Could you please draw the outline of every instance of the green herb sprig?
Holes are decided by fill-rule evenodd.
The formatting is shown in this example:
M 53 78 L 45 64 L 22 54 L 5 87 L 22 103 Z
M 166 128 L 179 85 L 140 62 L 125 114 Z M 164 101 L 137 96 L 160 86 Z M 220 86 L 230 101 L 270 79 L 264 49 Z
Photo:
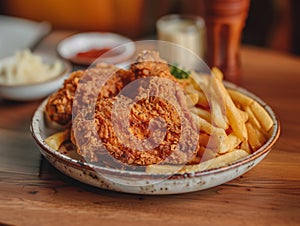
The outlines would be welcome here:
M 190 71 L 187 71 L 179 68 L 178 65 L 179 64 L 173 64 L 175 65 L 170 65 L 170 72 L 175 78 L 180 79 L 187 79 L 189 77 Z

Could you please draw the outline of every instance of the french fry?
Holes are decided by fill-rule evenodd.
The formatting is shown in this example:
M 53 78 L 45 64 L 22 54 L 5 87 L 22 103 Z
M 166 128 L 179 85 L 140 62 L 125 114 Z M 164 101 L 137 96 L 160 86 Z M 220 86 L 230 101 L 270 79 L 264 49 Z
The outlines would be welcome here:
M 211 70 L 212 74 L 214 74 L 214 75 L 218 80 L 222 81 L 223 79 L 223 74 L 220 70 L 219 68 L 215 67 L 214 66 Z
M 261 125 L 262 127 L 265 131 L 269 131 L 273 126 L 273 122 L 270 116 L 269 115 L 262 106 L 255 101 L 253 101 L 250 106 L 251 109 L 257 119 Z
M 146 167 L 146 172 L 150 174 L 158 174 L 173 173 L 178 172 L 182 173 L 191 172 L 197 172 L 214 168 L 225 166 L 249 155 L 246 151 L 240 149 L 236 149 L 232 151 L 223 155 L 221 155 L 217 157 L 200 163 L 195 165 L 186 165 L 182 167 L 178 166 L 164 165 L 150 165 Z
M 253 125 L 247 121 L 246 126 L 249 137 L 248 135 L 248 141 L 250 146 L 253 151 L 255 151 L 259 148 L 264 144 L 266 140 L 263 133 L 262 133 L 257 129 L 255 129 Z
M 210 77 L 206 75 L 200 75 L 194 72 L 193 71 L 190 75 L 191 79 L 193 85 L 197 91 L 199 95 L 199 100 L 197 104 L 202 106 L 205 107 L 210 107 L 209 100 L 208 102 L 208 97 L 209 91 L 207 90 L 209 86 L 209 79 Z
M 211 124 L 204 119 L 200 117 L 194 113 L 192 113 L 192 116 L 194 121 L 199 127 L 200 131 L 204 130 L 203 131 L 209 134 L 220 134 L 222 136 L 226 136 L 226 133 L 224 129 L 216 127 Z
M 207 161 L 211 159 L 216 158 L 218 155 L 217 151 L 214 147 L 213 149 L 207 147 L 203 147 L 201 151 L 202 152 L 201 159 L 198 164 L 202 162 Z
M 247 134 L 246 126 L 245 125 L 238 109 L 235 105 L 228 93 L 222 82 L 212 75 L 212 86 L 216 94 L 217 95 L 224 98 L 225 99 L 226 111 L 226 115 L 233 131 L 241 141 L 246 140 L 248 139 Z
M 201 83 L 205 82 L 204 79 L 205 75 L 196 73 L 197 72 L 192 71 L 189 77 L 191 78 L 191 83 L 197 90 L 201 90 L 202 92 L 202 89 L 200 85 Z
M 260 130 L 262 130 L 261 124 L 260 123 L 257 119 L 252 110 L 248 105 L 246 108 L 245 106 L 245 110 L 248 115 L 249 121 L 253 126 Z
M 207 144 L 207 146 L 213 148 L 218 152 L 220 148 L 220 145 L 223 141 L 227 135 L 224 129 L 216 127 L 212 125 L 204 119 L 193 113 L 192 112 L 192 116 L 196 125 L 198 125 L 200 131 L 202 131 L 208 134 L 210 134 L 210 138 Z
M 243 141 L 240 145 L 240 149 L 244 150 L 248 153 L 251 154 L 252 152 L 250 147 L 248 141 Z
M 198 95 L 198 100 L 197 105 L 199 105 L 205 108 L 209 108 L 209 103 L 207 99 L 207 98 L 203 92 L 199 92 L 197 93 Z
M 202 80 L 199 75 L 197 77 L 194 73 L 193 75 L 195 79 L 195 80 L 198 84 L 207 98 L 211 112 L 211 120 L 214 125 L 221 128 L 226 129 L 228 128 L 228 124 L 226 119 L 225 108 L 226 107 L 225 102 L 223 95 L 215 95 L 215 91 L 212 87 L 211 81 L 211 77 L 207 76 L 202 76 Z
M 194 86 L 196 85 L 192 82 L 189 83 L 185 85 L 187 86 L 184 87 L 184 90 L 188 93 L 202 92 L 200 91 L 202 90 L 198 88 L 200 87 Z M 189 80 L 191 81 L 191 79 Z
M 187 87 L 188 86 L 191 84 L 191 78 L 189 77 L 190 78 L 182 79 L 177 79 L 177 82 L 183 87 L 187 90 L 188 90 Z
M 250 105 L 254 100 L 251 98 L 237 91 L 229 89 L 227 89 L 228 92 L 234 103 L 235 103 L 241 106 L 245 107 L 250 106 Z
M 211 118 L 212 124 L 220 128 L 222 128 L 226 130 L 228 127 L 227 119 L 226 118 L 226 112 L 225 114 L 226 109 L 225 104 L 225 100 L 222 98 L 217 99 L 215 96 L 215 95 L 212 94 L 210 100 L 211 114 Z
M 59 150 L 60 147 L 62 143 L 68 139 L 69 139 L 70 134 L 70 130 L 63 130 L 65 131 L 54 133 L 54 134 L 50 136 L 45 139 L 45 143 L 49 146 L 55 150 Z
M 211 122 L 211 116 L 210 112 L 201 108 L 197 107 L 193 107 L 192 109 L 191 107 L 191 112 L 195 113 L 195 114 L 209 122 L 210 120 Z
M 236 136 L 232 133 L 228 135 L 221 144 L 220 146 L 220 150 L 219 153 L 221 154 L 225 154 L 223 153 L 229 152 L 235 149 L 241 142 L 241 140 Z
M 194 172 L 206 170 L 214 168 L 216 168 L 228 165 L 228 164 L 236 161 L 249 155 L 246 151 L 240 149 L 236 149 L 232 151 L 223 155 L 221 155 L 217 157 L 200 163 L 201 164 L 193 165 L 187 165 L 183 167 L 180 171 L 182 173 L 190 172 Z
M 246 121 L 248 121 L 249 117 L 247 113 L 247 112 L 244 111 L 240 109 L 238 109 L 240 113 L 242 120 L 245 124 Z
M 193 106 L 197 104 L 199 99 L 199 95 L 196 93 L 190 93 L 188 94 L 187 95 L 187 102 L 189 106 Z
M 155 164 L 157 165 L 152 164 L 154 165 L 148 165 L 146 168 L 146 173 L 151 174 L 171 174 L 178 173 L 182 168 L 182 166 L 170 165 L 163 165 Z
M 221 146 L 223 142 L 224 144 L 224 140 L 225 140 L 227 136 L 226 133 L 215 132 L 211 134 L 210 135 L 210 139 L 209 139 L 206 147 L 213 150 L 216 154 L 220 152 Z
M 198 101 L 194 104 L 196 105 L 196 104 L 204 107 L 207 108 L 209 107 L 209 104 L 207 99 L 205 95 L 199 87 L 198 85 L 188 84 L 185 89 L 188 94 L 188 95 L 192 95 L 192 97 L 189 97 L 193 100 L 197 100 Z
M 186 85 L 185 89 L 184 87 L 185 90 L 188 94 L 197 93 L 201 91 L 201 90 L 196 89 L 196 88 L 193 84 L 190 84 Z

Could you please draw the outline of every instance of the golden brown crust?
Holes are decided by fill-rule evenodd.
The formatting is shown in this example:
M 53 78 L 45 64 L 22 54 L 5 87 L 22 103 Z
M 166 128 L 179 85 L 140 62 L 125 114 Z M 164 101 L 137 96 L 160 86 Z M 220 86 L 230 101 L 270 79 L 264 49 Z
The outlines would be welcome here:
M 71 121 L 73 112 L 71 139 L 76 146 L 80 155 L 90 162 L 98 162 L 110 158 L 125 164 L 143 166 L 160 163 L 183 164 L 192 161 L 196 156 L 198 141 L 198 131 L 192 123 L 192 118 L 189 113 L 182 88 L 170 73 L 168 64 L 159 57 L 158 53 L 151 51 L 144 51 L 138 57 L 136 63 L 132 64 L 130 70 L 122 70 L 107 64 L 100 64 L 83 72 L 74 72 L 59 91 L 49 99 L 46 109 L 52 120 L 65 125 Z M 139 87 L 132 96 L 117 95 L 129 82 L 140 78 L 144 78 Z
M 62 88 L 61 88 L 55 93 L 50 96 L 47 103 L 45 112 L 49 120 L 57 123 L 61 125 L 66 125 L 71 121 L 72 115 L 72 105 L 74 97 L 74 96 L 78 83 L 80 79 L 84 73 L 84 71 L 80 70 L 74 72 L 70 74 L 69 78 L 65 80 L 65 81 Z
M 172 81 L 176 81 L 176 79 L 172 76 L 170 72 L 169 67 L 166 61 L 161 59 L 158 52 L 146 50 L 143 50 L 137 57 L 137 59 L 135 63 L 131 65 L 130 69 L 133 71 L 136 76 L 136 78 L 143 78 L 152 76 L 156 76 L 158 77 L 171 79 Z
M 114 66 L 109 64 L 102 63 L 85 71 L 74 71 L 67 80 L 65 80 L 63 87 L 57 91 L 57 92 L 50 96 L 46 106 L 46 116 L 52 121 L 61 125 L 69 125 L 72 119 L 72 110 L 77 112 L 77 108 L 82 108 L 90 106 L 93 102 L 93 98 L 102 98 L 114 96 L 122 89 L 124 85 L 134 80 L 134 74 L 130 71 L 119 69 Z M 102 83 L 104 87 L 100 87 Z
M 102 155 L 110 155 L 125 164 L 143 166 L 160 163 L 185 164 L 195 158 L 197 150 L 198 131 L 193 126 L 185 104 L 181 102 L 180 96 L 183 95 L 178 85 L 167 80 L 159 81 L 160 77 L 154 77 L 149 80 L 147 88 L 141 88 L 138 95 L 134 100 L 121 95 L 116 97 L 99 99 L 96 106 L 94 118 L 89 119 L 87 114 L 82 114 L 74 121 L 73 126 L 74 133 L 78 135 L 77 145 L 79 153 L 85 157 L 88 161 L 95 162 L 101 161 Z M 162 90 L 163 89 L 164 93 L 160 94 Z

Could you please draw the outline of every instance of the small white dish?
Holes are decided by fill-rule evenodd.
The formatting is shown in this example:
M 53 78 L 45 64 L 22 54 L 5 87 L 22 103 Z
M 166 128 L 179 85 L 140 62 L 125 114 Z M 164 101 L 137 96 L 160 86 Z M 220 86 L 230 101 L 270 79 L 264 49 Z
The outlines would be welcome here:
M 17 51 L 28 48 L 33 48 L 44 36 L 50 32 L 51 28 L 50 23 L 46 22 L 38 22 L 26 19 L 8 16 L 0 15 L 0 29 L 1 33 L 0 38 L 0 58 L 4 58 L 13 55 Z
M 119 64 L 123 63 L 129 59 L 135 52 L 135 46 L 132 40 L 120 35 L 112 33 L 90 32 L 85 33 L 79 33 L 71 36 L 61 41 L 57 46 L 57 51 L 60 56 L 66 60 L 68 60 L 75 64 L 86 65 L 88 66 L 94 62 L 97 58 L 91 58 L 81 57 L 75 56 L 80 53 L 95 49 L 101 50 L 102 49 L 110 49 L 101 56 L 101 60 L 107 63 L 115 64 Z
M 264 107 L 274 122 L 274 126 L 270 137 L 266 143 L 254 153 L 228 165 L 217 168 L 194 172 L 169 174 L 152 174 L 144 172 L 133 171 L 114 169 L 98 166 L 85 162 L 76 154 L 74 150 L 63 154 L 47 145 L 45 139 L 50 135 L 58 131 L 48 127 L 44 115 L 47 99 L 40 105 L 34 114 L 31 124 L 31 132 L 43 156 L 55 167 L 63 173 L 71 177 L 84 183 L 105 189 L 122 192 L 137 194 L 150 194 L 154 195 L 186 193 L 205 189 L 220 185 L 236 178 L 247 172 L 259 163 L 271 150 L 279 137 L 280 131 L 280 125 L 276 116 L 270 107 L 255 95 L 241 88 L 226 82 L 227 87 L 238 91 L 252 98 Z
M 71 70 L 71 65 L 67 62 L 60 59 L 54 56 L 42 54 L 36 54 L 41 56 L 43 62 L 48 64 L 52 64 L 56 61 L 60 61 L 62 64 L 62 71 L 57 76 L 47 80 L 40 82 L 36 83 L 24 84 L 12 85 L 0 84 L 0 98 L 17 101 L 31 101 L 41 99 L 49 95 L 61 87 L 64 81 L 67 77 Z M 14 60 L 14 57 L 8 57 L 0 60 L 0 69 L 5 64 Z

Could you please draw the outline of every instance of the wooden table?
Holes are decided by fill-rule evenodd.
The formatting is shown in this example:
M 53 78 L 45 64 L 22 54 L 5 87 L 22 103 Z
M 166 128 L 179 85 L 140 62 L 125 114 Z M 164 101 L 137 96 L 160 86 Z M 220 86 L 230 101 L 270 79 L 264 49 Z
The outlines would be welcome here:
M 0 101 L 0 224 L 9 225 L 105 225 L 180 225 L 300 225 L 300 143 L 299 139 L 300 129 L 300 58 L 251 47 L 243 47 L 242 52 L 243 77 L 241 85 L 259 96 L 269 104 L 279 116 L 282 126 L 282 135 L 270 154 L 256 167 L 239 178 L 217 187 L 202 191 L 179 195 L 151 196 L 123 194 L 99 189 L 80 183 L 63 175 L 50 165 L 39 153 L 29 132 L 29 124 L 32 114 L 41 101 L 22 103 Z M 55 31 L 39 45 L 38 50 L 55 53 L 55 44 L 67 34 Z

